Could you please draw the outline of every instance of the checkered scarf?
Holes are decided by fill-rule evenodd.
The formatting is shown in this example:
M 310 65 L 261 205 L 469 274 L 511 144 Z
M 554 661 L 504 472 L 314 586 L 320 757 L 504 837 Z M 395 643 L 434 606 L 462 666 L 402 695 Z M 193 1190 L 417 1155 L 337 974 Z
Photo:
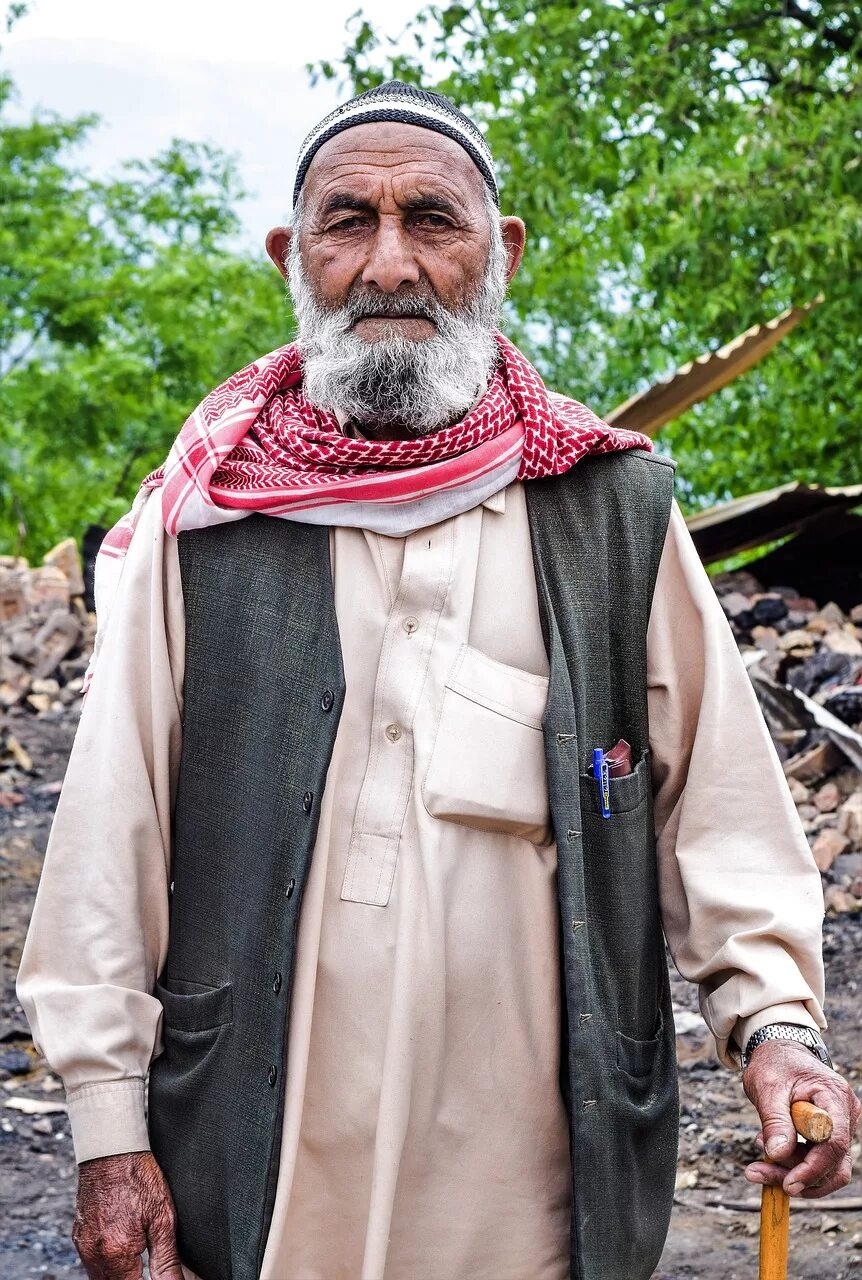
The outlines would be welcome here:
M 301 357 L 296 344 L 284 346 L 245 367 L 207 395 L 186 421 L 163 466 L 146 477 L 131 509 L 105 537 L 96 562 L 96 589 L 101 629 L 118 584 L 121 566 L 149 490 L 160 488 L 163 523 L 169 534 L 239 519 L 254 512 L 305 522 L 363 527 L 397 537 L 471 509 L 511 482 L 564 473 L 587 454 L 653 447 L 648 436 L 609 427 L 581 403 L 547 391 L 537 371 L 508 339 L 496 334 L 500 357 L 485 395 L 460 422 L 427 435 L 404 440 L 376 441 L 346 437 L 333 413 L 314 407 L 303 394 Z

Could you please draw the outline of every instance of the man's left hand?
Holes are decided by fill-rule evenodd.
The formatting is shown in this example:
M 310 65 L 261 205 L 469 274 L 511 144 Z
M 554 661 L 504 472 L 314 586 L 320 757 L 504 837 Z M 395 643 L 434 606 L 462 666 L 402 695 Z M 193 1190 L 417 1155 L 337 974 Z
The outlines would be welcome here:
M 851 1176 L 850 1146 L 862 1111 L 862 1105 L 842 1076 L 817 1059 L 807 1048 L 793 1041 L 772 1040 L 761 1044 L 754 1050 L 742 1078 L 745 1093 L 757 1109 L 763 1128 L 757 1139 L 757 1146 L 769 1156 L 769 1162 L 757 1161 L 746 1167 L 745 1176 L 752 1183 L 781 1185 L 789 1195 L 810 1199 L 822 1197 L 848 1184 Z M 799 1145 L 790 1113 L 791 1104 L 798 1101 L 808 1101 L 828 1112 L 833 1122 L 833 1136 L 827 1143 Z

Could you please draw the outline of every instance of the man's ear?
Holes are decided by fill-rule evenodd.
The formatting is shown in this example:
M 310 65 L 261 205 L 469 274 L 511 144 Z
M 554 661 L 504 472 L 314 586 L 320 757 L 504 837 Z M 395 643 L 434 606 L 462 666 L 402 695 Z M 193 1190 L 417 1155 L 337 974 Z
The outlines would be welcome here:
M 508 259 L 507 282 L 511 281 L 519 267 L 524 253 L 526 234 L 525 224 L 519 217 L 507 216 L 500 219 L 500 225 Z
M 267 235 L 265 243 L 267 253 L 283 277 L 287 279 L 287 270 L 285 261 L 293 233 L 291 228 L 284 225 L 271 229 Z

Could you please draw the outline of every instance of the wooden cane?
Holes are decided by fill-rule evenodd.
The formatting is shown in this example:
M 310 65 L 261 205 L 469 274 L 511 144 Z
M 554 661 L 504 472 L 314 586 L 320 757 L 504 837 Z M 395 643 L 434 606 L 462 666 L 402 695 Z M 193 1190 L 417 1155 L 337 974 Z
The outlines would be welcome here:
M 762 1187 L 760 1230 L 759 1280 L 786 1280 L 787 1273 L 789 1241 L 790 1198 L 780 1185 Z M 828 1113 L 808 1102 L 800 1101 L 791 1105 L 791 1116 L 796 1132 L 808 1142 L 816 1143 L 830 1140 L 832 1133 L 832 1122 Z

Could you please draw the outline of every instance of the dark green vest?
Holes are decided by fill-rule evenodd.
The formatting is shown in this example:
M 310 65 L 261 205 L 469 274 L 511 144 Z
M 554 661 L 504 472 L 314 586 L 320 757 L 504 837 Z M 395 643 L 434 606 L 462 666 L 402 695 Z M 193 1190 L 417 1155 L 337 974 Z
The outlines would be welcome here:
M 164 1052 L 152 1063 L 149 1090 L 149 1136 L 177 1204 L 180 1256 L 205 1280 L 254 1280 L 260 1271 L 278 1175 L 288 1004 L 300 907 L 344 693 L 326 528 L 257 515 L 179 536 L 187 631 L 183 747 L 175 809 L 170 941 L 166 967 L 156 991 L 164 1006 Z M 674 464 L 667 459 L 635 450 L 585 459 L 564 476 L 526 483 L 526 492 L 541 615 L 550 664 L 550 687 L 544 729 L 551 809 L 557 843 L 563 1004 L 561 1084 L 570 1118 L 573 1185 L 571 1263 L 572 1280 L 649 1280 L 661 1253 L 671 1210 L 677 1147 L 678 1112 L 673 1022 L 658 905 L 646 687 L 646 635 L 653 590 L 670 511 Z M 633 745 L 634 773 L 611 782 L 613 818 L 603 820 L 590 770 L 593 746 L 609 747 L 622 736 Z

